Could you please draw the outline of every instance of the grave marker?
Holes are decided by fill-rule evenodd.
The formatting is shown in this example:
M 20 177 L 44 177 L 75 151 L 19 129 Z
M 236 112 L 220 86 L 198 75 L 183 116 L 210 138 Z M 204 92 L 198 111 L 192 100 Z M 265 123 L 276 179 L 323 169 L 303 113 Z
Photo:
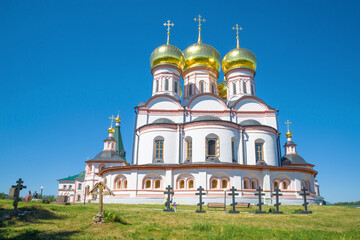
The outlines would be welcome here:
M 104 222 L 105 219 L 103 217 L 103 195 L 111 195 L 115 196 L 115 194 L 101 181 L 97 183 L 96 183 L 93 188 L 89 193 L 90 194 L 95 194 L 99 195 L 99 213 L 95 215 L 93 219 L 95 223 L 99 223 Z M 106 190 L 109 192 L 104 192 L 104 190 Z
M 168 190 L 163 193 L 166 194 L 167 194 L 167 200 L 165 204 L 165 209 L 162 211 L 169 212 L 174 212 L 174 210 L 170 208 L 170 204 L 172 203 L 171 196 L 171 195 L 175 193 L 170 190 L 174 190 L 173 189 L 169 184 L 168 187 L 165 189 Z
M 264 211 L 262 211 L 262 205 L 264 205 L 264 204 L 261 199 L 262 196 L 266 194 L 264 193 L 260 193 L 264 190 L 260 188 L 262 187 L 259 186 L 257 190 L 257 193 L 254 194 L 258 196 L 259 204 L 256 205 L 259 206 L 259 211 L 254 212 L 257 214 L 266 214 L 266 212 Z
M 198 195 L 199 195 L 199 203 L 197 204 L 200 208 L 200 210 L 196 210 L 196 213 L 202 213 L 206 212 L 202 209 L 202 207 L 204 203 L 202 200 L 202 195 L 206 195 L 206 193 L 201 192 L 205 189 L 201 187 L 203 186 L 200 186 L 197 190 L 200 192 L 195 194 Z
M 232 192 L 227 195 L 232 196 L 232 204 L 229 204 L 232 206 L 232 210 L 229 211 L 229 213 L 234 214 L 239 214 L 239 211 L 235 211 L 237 210 L 235 208 L 237 203 L 235 201 L 235 196 L 239 195 L 239 193 L 236 193 L 234 192 L 238 190 L 232 186 L 231 190 L 230 188 L 231 191 Z
M 273 205 L 276 207 L 276 211 L 270 213 L 275 214 L 283 214 L 283 212 L 281 211 L 279 211 L 279 207 L 281 204 L 279 201 L 279 196 L 280 196 L 284 195 L 278 192 L 282 192 L 281 191 L 277 186 L 274 190 L 275 192 L 275 194 L 274 194 L 276 198 L 276 204 Z
M 304 187 L 300 190 L 303 192 L 299 194 L 303 196 L 304 204 L 302 204 L 304 207 L 304 211 L 298 212 L 301 214 L 312 214 L 312 211 L 308 211 L 307 209 L 307 205 L 309 204 L 307 201 L 307 197 L 305 196 L 310 195 L 310 194 L 305 191 L 308 190 Z
M 17 183 L 17 185 L 13 185 L 12 188 L 15 188 L 14 194 L 14 198 L 15 198 L 13 203 L 14 209 L 15 210 L 17 210 L 18 203 L 20 200 L 20 192 L 21 190 L 26 188 L 27 187 L 21 184 L 24 183 L 20 177 L 19 180 L 15 183 Z

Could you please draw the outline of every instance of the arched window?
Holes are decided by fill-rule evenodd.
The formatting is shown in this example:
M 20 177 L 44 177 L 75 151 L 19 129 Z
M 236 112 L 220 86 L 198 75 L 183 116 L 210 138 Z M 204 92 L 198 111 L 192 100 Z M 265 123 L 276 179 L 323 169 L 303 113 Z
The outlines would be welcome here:
M 228 181 L 225 179 L 223 179 L 221 183 L 223 189 L 226 189 L 228 185 Z
M 63 190 L 66 191 L 66 187 L 68 186 L 64 185 L 63 186 Z
M 77 195 L 77 201 L 80 201 L 81 200 L 81 196 L 79 195 Z
M 246 178 L 244 181 L 244 189 L 249 189 L 249 182 Z
M 159 82 L 160 81 L 156 80 L 156 90 L 154 91 L 158 92 L 159 90 Z
M 178 83 L 179 82 L 175 81 L 175 87 L 174 85 L 175 91 L 177 94 L 178 92 Z
M 212 93 L 215 93 L 215 86 L 216 85 L 212 84 L 212 88 L 210 89 L 212 89 Z
M 90 163 L 88 166 L 88 172 L 91 172 L 92 170 L 92 165 Z
M 211 183 L 211 187 L 212 189 L 216 189 L 217 187 L 218 181 L 215 179 L 213 179 Z
M 254 88 L 252 84 L 251 87 L 251 94 L 254 95 Z
M 219 151 L 220 153 L 219 144 L 219 139 L 216 135 L 212 135 L 212 133 L 210 136 L 206 137 L 206 157 L 219 157 Z
M 78 185 L 78 190 L 81 190 L 82 188 L 82 184 L 80 182 Z
M 186 158 L 187 160 L 191 160 L 192 158 L 192 139 L 190 139 L 186 141 Z
M 192 84 L 189 84 L 188 89 L 188 95 L 191 96 L 192 94 Z
M 185 181 L 184 180 L 180 180 L 179 187 L 180 189 L 184 189 L 185 187 Z
M 251 187 L 252 189 L 256 189 L 257 187 L 257 181 L 256 180 L 252 180 L 251 183 Z
M 190 179 L 192 180 L 189 180 L 188 184 L 188 188 L 191 189 L 195 188 L 194 187 L 194 180 Z
M 154 158 L 157 159 L 163 159 L 164 155 L 164 140 L 155 140 L 154 153 Z
M 263 143 L 257 142 L 255 144 L 256 158 L 256 162 L 261 161 L 265 160 L 264 159 L 263 152 Z
M 86 192 L 85 190 L 86 194 L 87 195 L 88 195 L 90 190 L 90 186 L 86 186 Z
M 169 87 L 169 82 L 168 78 L 165 78 L 165 91 L 168 91 Z
M 204 93 L 204 83 L 202 80 L 200 83 L 200 94 Z
M 234 83 L 232 85 L 233 89 L 233 93 L 235 96 L 236 92 L 236 84 Z
M 145 188 L 147 189 L 151 188 L 151 179 L 150 181 L 149 179 L 145 181 Z
M 285 180 L 282 184 L 283 191 L 284 189 L 285 191 L 288 187 L 288 185 L 286 181 Z
M 116 185 L 117 189 L 121 189 L 121 179 L 119 179 L 116 181 Z
M 105 164 L 104 166 L 103 164 L 99 166 L 99 170 L 101 171 L 101 170 L 105 169 Z
M 159 189 L 161 185 L 161 181 L 158 179 L 156 180 L 155 181 L 155 189 Z
M 275 181 L 274 184 L 274 188 L 275 190 L 278 186 L 279 188 L 279 185 L 277 181 Z

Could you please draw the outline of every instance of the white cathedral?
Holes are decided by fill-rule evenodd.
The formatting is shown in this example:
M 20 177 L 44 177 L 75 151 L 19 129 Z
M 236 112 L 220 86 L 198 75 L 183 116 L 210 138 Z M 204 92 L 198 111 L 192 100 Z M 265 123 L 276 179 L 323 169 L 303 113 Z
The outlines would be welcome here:
M 257 63 L 255 55 L 249 50 L 239 47 L 238 25 L 233 29 L 237 31 L 237 47 L 226 54 L 222 61 L 219 52 L 213 47 L 202 42 L 201 35 L 201 16 L 199 16 L 199 36 L 197 42 L 182 51 L 169 43 L 169 28 L 174 25 L 167 21 L 168 35 L 167 44 L 160 46 L 153 51 L 150 58 L 151 72 L 153 76 L 152 98 L 137 105 L 133 143 L 132 160 L 130 165 L 126 160 L 120 129 L 120 117 L 116 118 L 115 130 L 112 126 L 108 129 L 109 136 L 104 140 L 104 150 L 86 162 L 85 171 L 77 175 L 59 180 L 58 195 L 68 195 L 70 202 L 97 201 L 97 196 L 87 194 L 98 181 L 102 181 L 114 192 L 116 196 L 104 196 L 104 203 L 164 203 L 166 186 L 170 185 L 174 192 L 173 199 L 179 204 L 194 204 L 198 203 L 197 188 L 203 187 L 206 194 L 203 198 L 205 202 L 224 202 L 224 194 L 233 186 L 238 190 L 237 202 L 256 203 L 258 198 L 254 194 L 256 188 L 261 187 L 265 194 L 263 198 L 266 204 L 272 204 L 275 198 L 272 193 L 277 186 L 282 190 L 281 204 L 302 204 L 301 188 L 305 187 L 310 194 L 308 201 L 312 204 L 321 204 L 322 199 L 319 195 L 319 187 L 315 178 L 318 172 L 313 169 L 314 165 L 307 162 L 297 153 L 289 127 L 286 134 L 285 155 L 281 157 L 280 134 L 277 119 L 278 111 L 256 96 L 255 78 Z M 218 83 L 219 73 L 222 69 L 225 77 L 223 82 Z M 183 89 L 181 82 L 183 78 Z

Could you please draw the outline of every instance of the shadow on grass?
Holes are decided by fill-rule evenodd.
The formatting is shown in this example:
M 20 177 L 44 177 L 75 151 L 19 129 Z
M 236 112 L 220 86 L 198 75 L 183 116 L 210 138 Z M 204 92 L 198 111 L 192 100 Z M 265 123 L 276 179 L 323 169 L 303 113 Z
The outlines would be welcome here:
M 16 224 L 16 222 L 31 223 L 35 223 L 39 220 L 61 219 L 59 218 L 62 218 L 58 216 L 53 212 L 43 208 L 40 206 L 30 206 L 26 207 L 18 208 L 17 211 L 13 210 L 6 209 L 2 209 L 0 212 L 0 228 L 7 227 Z
M 40 231 L 35 229 L 29 228 L 28 229 L 24 229 L 20 231 L 16 231 L 7 229 L 0 229 L 0 239 L 8 240 L 11 239 L 21 240 L 40 239 L 62 240 L 68 239 L 73 235 L 79 233 L 79 231 L 64 231 L 56 232 Z

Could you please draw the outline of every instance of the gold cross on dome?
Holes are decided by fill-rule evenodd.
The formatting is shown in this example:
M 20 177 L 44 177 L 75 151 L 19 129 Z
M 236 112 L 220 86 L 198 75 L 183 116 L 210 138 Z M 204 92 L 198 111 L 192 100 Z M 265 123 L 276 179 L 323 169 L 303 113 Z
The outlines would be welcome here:
M 113 115 L 110 117 L 108 118 L 111 119 L 111 128 L 113 125 L 113 120 L 117 119 L 113 116 L 115 115 Z
M 242 30 L 242 27 L 238 27 L 240 26 L 238 24 L 234 25 L 237 26 L 232 28 L 232 29 L 237 31 L 236 32 L 237 38 L 236 36 L 237 42 L 237 48 L 240 48 L 239 41 L 239 30 Z
M 201 37 L 201 22 L 205 22 L 206 20 L 201 18 L 203 17 L 200 15 L 198 15 L 198 18 L 194 18 L 194 21 L 199 21 L 198 28 L 199 32 L 198 43 L 201 43 L 202 42 Z
M 162 24 L 165 26 L 167 26 L 167 44 L 169 44 L 169 39 L 170 31 L 170 27 L 172 27 L 175 25 L 169 20 L 167 20 L 167 23 Z
M 201 22 L 205 22 L 206 20 L 205 19 L 201 19 L 202 16 L 200 15 L 198 15 L 198 18 L 194 18 L 194 21 L 199 21 L 199 25 L 198 26 L 199 30 L 201 30 Z
M 291 123 L 288 119 L 285 123 L 287 126 L 289 132 L 289 127 Z

